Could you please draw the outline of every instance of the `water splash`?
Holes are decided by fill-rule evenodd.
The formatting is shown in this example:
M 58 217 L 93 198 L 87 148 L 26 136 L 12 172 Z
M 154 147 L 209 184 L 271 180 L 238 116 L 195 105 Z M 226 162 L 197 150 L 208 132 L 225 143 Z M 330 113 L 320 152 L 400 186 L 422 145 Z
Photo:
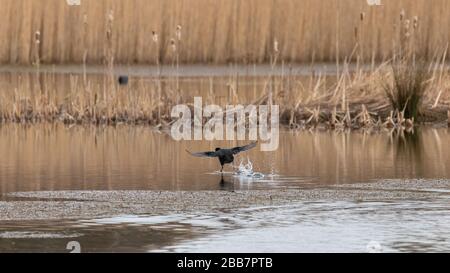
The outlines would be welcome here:
M 265 175 L 259 172 L 254 172 L 253 167 L 253 165 L 249 158 L 247 158 L 247 162 L 246 164 L 242 161 L 241 161 L 236 173 L 235 172 L 235 176 L 247 178 L 263 178 L 264 176 Z

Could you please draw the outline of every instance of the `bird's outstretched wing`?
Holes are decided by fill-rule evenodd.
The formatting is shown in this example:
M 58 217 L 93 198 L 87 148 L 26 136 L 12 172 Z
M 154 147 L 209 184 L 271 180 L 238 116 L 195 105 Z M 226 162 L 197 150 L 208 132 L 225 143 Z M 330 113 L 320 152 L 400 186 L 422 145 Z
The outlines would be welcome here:
M 240 147 L 236 147 L 231 149 L 233 153 L 234 154 L 238 154 L 238 153 L 246 151 L 251 149 L 255 147 L 256 147 L 257 143 L 257 141 L 253 142 L 247 145 Z
M 217 157 L 216 152 L 209 151 L 207 152 L 201 152 L 193 153 L 187 150 L 186 151 L 191 155 L 197 157 Z

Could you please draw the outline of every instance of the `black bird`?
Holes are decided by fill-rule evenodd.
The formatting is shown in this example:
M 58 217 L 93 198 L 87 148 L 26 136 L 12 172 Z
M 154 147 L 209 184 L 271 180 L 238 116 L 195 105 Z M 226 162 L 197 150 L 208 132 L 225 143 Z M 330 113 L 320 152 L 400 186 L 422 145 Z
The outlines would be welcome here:
M 118 81 L 119 85 L 127 85 L 129 80 L 128 76 L 127 76 L 122 75 L 118 77 Z
M 218 157 L 219 160 L 222 168 L 221 167 L 221 172 L 223 172 L 223 168 L 225 164 L 229 164 L 233 162 L 234 160 L 234 155 L 238 154 L 238 153 L 246 151 L 256 147 L 257 142 L 256 141 L 244 146 L 240 147 L 236 147 L 229 149 L 216 148 L 215 151 L 203 152 L 191 153 L 190 151 L 186 151 L 189 153 L 193 156 L 200 157 Z

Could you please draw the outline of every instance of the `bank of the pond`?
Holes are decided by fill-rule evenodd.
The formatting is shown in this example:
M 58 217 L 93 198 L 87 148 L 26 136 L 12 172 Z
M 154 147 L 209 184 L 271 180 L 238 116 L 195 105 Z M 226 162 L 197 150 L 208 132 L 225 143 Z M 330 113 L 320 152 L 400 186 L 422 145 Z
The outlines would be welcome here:
M 259 106 L 270 105 L 278 105 L 280 123 L 291 128 L 304 129 L 323 127 L 332 129 L 387 128 L 410 128 L 420 123 L 447 124 L 450 116 L 448 91 L 446 92 L 447 79 L 431 80 L 426 91 L 422 95 L 420 113 L 413 119 L 402 111 L 395 110 L 386 93 L 386 83 L 392 80 L 392 70 L 386 62 L 375 66 L 349 64 L 343 69 L 338 69 L 334 64 L 322 63 L 313 65 L 300 64 L 211 66 L 207 65 L 157 66 L 114 66 L 110 68 L 98 65 L 85 66 L 75 65 L 44 65 L 39 67 L 21 66 L 0 66 L 0 91 L 3 95 L 0 104 L 0 122 L 33 124 L 49 122 L 54 123 L 108 125 L 127 124 L 132 125 L 147 125 L 161 129 L 168 128 L 178 117 L 171 117 L 174 106 L 181 104 L 188 106 L 193 114 L 198 105 L 194 104 L 194 97 L 201 97 L 204 105 L 217 105 L 224 109 L 229 105 Z M 441 70 L 433 70 L 433 73 L 446 74 L 443 64 Z M 207 121 L 208 117 L 203 117 L 203 122 Z
M 58 191 L 36 192 L 21 192 L 6 194 L 0 204 L 0 221 L 45 220 L 70 219 L 84 219 L 100 217 L 110 217 L 124 214 L 133 215 L 158 215 L 197 212 L 209 212 L 221 210 L 251 207 L 274 206 L 297 204 L 301 202 L 352 201 L 356 202 L 373 201 L 407 200 L 428 199 L 442 197 L 448 197 L 450 192 L 450 180 L 387 180 L 373 183 L 350 185 L 342 185 L 300 190 L 255 190 L 230 192 L 224 191 L 104 191 Z

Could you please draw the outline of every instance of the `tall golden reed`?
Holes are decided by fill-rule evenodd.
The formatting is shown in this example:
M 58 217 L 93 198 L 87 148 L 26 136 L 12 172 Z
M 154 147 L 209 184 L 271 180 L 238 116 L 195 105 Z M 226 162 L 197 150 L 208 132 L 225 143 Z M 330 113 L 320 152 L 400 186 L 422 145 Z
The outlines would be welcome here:
M 334 61 L 337 55 L 343 60 L 351 55 L 357 43 L 361 59 L 367 61 L 374 59 L 383 60 L 391 56 L 392 43 L 397 31 L 393 26 L 403 8 L 408 16 L 418 16 L 423 34 L 417 39 L 427 48 L 444 47 L 450 40 L 450 0 L 383 0 L 383 7 L 370 7 L 365 0 L 152 0 L 83 0 L 81 7 L 69 7 L 64 0 L 0 0 L 0 63 L 33 63 L 36 56 L 33 35 L 40 30 L 39 58 L 42 63 L 83 63 L 83 56 L 90 63 L 103 63 L 108 42 L 102 37 L 109 25 L 105 17 L 110 10 L 114 11 L 114 36 L 112 42 L 115 63 L 155 63 L 156 58 L 170 65 L 173 59 L 170 49 L 170 41 L 177 38 L 177 25 L 183 26 L 183 50 L 177 53 L 180 62 L 208 62 L 213 63 L 240 62 L 254 63 L 269 62 L 274 39 L 280 43 L 280 58 L 286 61 Z M 152 30 L 158 34 L 158 50 L 154 50 Z M 355 31 L 361 34 L 355 39 Z M 360 14 L 365 14 L 362 23 Z

